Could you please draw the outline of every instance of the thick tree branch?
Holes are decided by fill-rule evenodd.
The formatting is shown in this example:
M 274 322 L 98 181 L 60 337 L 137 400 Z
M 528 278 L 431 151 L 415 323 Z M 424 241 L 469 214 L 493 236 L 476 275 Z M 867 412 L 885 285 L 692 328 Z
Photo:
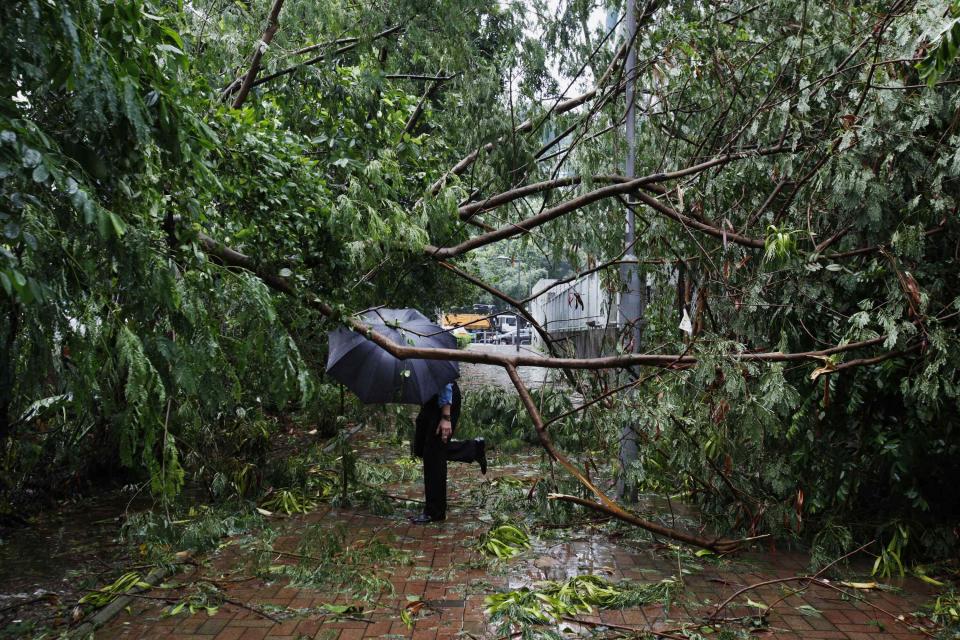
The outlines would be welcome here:
M 785 151 L 787 147 L 780 145 L 772 147 L 729 153 L 683 169 L 669 172 L 653 174 L 628 181 L 599 188 L 559 204 L 518 223 L 505 225 L 493 231 L 473 237 L 455 246 L 441 248 L 429 245 L 424 249 L 427 254 L 439 260 L 448 259 L 492 243 L 525 233 L 552 220 L 603 199 L 636 191 L 647 186 L 696 174 L 713 167 L 725 164 L 736 160 L 773 154 Z M 742 240 L 751 243 L 760 242 L 758 246 L 763 247 L 763 241 L 737 236 Z M 723 233 L 706 224 L 707 228 Z
M 468 220 L 477 214 L 495 209 L 518 199 L 560 188 L 578 185 L 584 181 L 584 176 L 576 175 L 526 185 L 497 194 L 478 201 L 470 202 L 461 206 L 458 211 L 461 219 Z M 630 181 L 632 179 L 619 175 L 596 175 L 587 178 L 588 181 L 600 184 L 622 184 Z M 664 191 L 655 185 L 651 185 L 647 188 L 658 192 Z
M 256 45 L 253 54 L 250 67 L 240 86 L 232 106 L 235 110 L 240 108 L 248 95 L 259 70 L 263 54 L 269 46 L 279 26 L 279 14 L 285 0 L 274 0 L 268 19 L 268 25 L 260 40 Z
M 360 333 L 396 357 L 452 361 L 515 367 L 526 366 L 559 369 L 595 370 L 647 366 L 671 369 L 696 365 L 699 361 L 696 356 L 680 354 L 628 354 L 591 358 L 564 358 L 521 355 L 503 355 L 494 353 L 453 349 L 432 349 L 398 345 L 360 321 L 350 318 L 341 318 L 329 304 L 314 298 L 301 298 L 304 303 L 328 317 L 342 322 L 352 329 Z M 204 233 L 199 233 L 196 238 L 205 251 L 221 260 L 225 265 L 251 271 L 272 288 L 286 294 L 296 296 L 297 292 L 287 279 L 263 271 L 252 258 L 220 243 Z M 796 362 L 821 360 L 826 356 L 876 345 L 885 341 L 888 336 L 883 336 L 815 351 L 785 353 L 781 352 L 731 353 L 726 357 L 743 362 Z

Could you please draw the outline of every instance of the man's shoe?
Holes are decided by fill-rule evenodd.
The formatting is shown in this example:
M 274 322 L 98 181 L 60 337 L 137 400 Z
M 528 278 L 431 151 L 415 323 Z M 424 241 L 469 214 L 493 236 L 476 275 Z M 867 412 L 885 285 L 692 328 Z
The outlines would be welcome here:
M 414 524 L 427 524 L 433 522 L 437 522 L 445 520 L 445 517 L 434 517 L 424 513 L 414 517 L 410 518 L 410 522 Z
M 487 460 L 485 452 L 485 439 L 481 437 L 476 439 L 475 442 L 478 450 L 477 457 L 480 467 L 481 473 L 485 475 L 487 472 Z

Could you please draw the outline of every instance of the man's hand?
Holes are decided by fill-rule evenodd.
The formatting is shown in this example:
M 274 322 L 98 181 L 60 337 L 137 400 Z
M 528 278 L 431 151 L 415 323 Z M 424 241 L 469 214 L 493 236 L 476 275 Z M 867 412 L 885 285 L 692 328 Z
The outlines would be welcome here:
M 449 417 L 441 417 L 436 433 L 436 434 L 440 436 L 443 442 L 447 443 L 452 433 L 452 425 Z

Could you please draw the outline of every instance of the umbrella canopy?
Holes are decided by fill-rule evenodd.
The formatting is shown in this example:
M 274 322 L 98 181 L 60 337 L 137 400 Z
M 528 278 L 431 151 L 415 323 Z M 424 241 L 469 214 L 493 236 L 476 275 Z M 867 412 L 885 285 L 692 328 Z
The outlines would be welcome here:
M 326 369 L 329 375 L 346 386 L 366 404 L 398 402 L 412 404 L 423 404 L 441 390 L 443 386 L 459 377 L 459 364 L 452 361 L 412 359 L 400 360 L 359 333 L 343 327 L 329 332 L 329 352 Z M 361 321 L 399 345 L 426 348 L 457 348 L 457 339 L 415 309 L 390 309 L 382 308 L 366 312 L 360 316 Z

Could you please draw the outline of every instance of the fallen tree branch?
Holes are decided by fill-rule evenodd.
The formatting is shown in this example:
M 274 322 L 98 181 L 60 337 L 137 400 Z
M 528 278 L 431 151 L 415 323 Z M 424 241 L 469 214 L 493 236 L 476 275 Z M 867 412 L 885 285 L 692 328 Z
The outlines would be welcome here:
M 649 366 L 669 369 L 696 365 L 699 361 L 696 356 L 679 354 L 628 354 L 591 358 L 567 358 L 501 354 L 453 349 L 422 348 L 399 345 L 362 322 L 352 318 L 343 318 L 327 303 L 314 298 L 303 301 L 328 318 L 340 321 L 380 346 L 396 357 L 403 359 L 411 358 L 433 360 L 442 360 L 517 367 L 523 366 L 591 370 Z M 199 233 L 196 238 L 205 251 L 221 260 L 224 264 L 251 272 L 277 291 L 290 295 L 297 295 L 295 289 L 286 278 L 264 272 L 252 258 L 220 243 L 204 233 Z M 795 362 L 821 360 L 826 356 L 876 345 L 885 341 L 888 336 L 884 335 L 867 340 L 840 345 L 818 351 L 788 352 L 731 353 L 726 356 L 742 362 Z
M 643 519 L 626 510 L 602 491 L 565 456 L 556 449 L 546 429 L 540 413 L 515 367 L 507 365 L 505 368 L 519 395 L 533 423 L 541 444 L 551 457 L 562 466 L 582 484 L 599 498 L 600 503 L 573 496 L 550 494 L 549 499 L 570 501 L 605 513 L 611 516 L 662 536 L 696 546 L 709 549 L 717 553 L 728 553 L 737 549 L 742 542 L 722 539 L 709 540 L 690 534 L 665 527 Z
M 835 591 L 847 598 L 852 598 L 886 615 L 899 624 L 932 638 L 934 635 L 922 627 L 908 622 L 901 616 L 893 613 L 852 592 L 840 588 L 825 580 L 813 577 L 793 576 L 794 577 L 780 578 L 763 581 L 741 588 L 719 605 L 709 619 L 715 619 L 721 610 L 727 606 L 736 597 L 748 591 L 764 586 L 794 582 L 805 582 Z
M 263 54 L 269 46 L 279 26 L 279 14 L 285 0 L 274 0 L 268 19 L 266 28 L 260 40 L 255 47 L 251 61 L 250 67 L 239 88 L 232 106 L 235 110 L 240 108 L 250 92 L 259 69 Z
M 418 103 L 414 111 L 408 119 L 401 135 L 411 134 L 424 110 L 426 103 L 443 83 L 455 77 L 455 75 L 430 77 L 426 76 L 394 75 L 388 75 L 387 78 L 407 78 L 426 79 L 431 81 Z
M 251 83 L 251 88 L 256 87 L 276 79 L 293 73 L 300 68 L 314 65 L 329 59 L 325 53 L 299 63 L 258 78 Z M 362 41 L 358 38 L 343 39 L 347 44 L 335 50 L 330 57 L 340 55 L 356 48 Z M 237 78 L 221 91 L 221 98 L 225 99 L 237 91 L 243 79 Z M 376 34 L 370 38 L 370 42 L 386 37 L 402 29 L 402 25 L 396 25 Z M 294 54 L 313 50 L 309 47 Z
M 720 553 L 729 553 L 739 548 L 746 540 L 708 539 L 649 522 L 624 509 L 601 490 L 553 445 L 540 414 L 517 371 L 517 366 L 532 366 L 569 369 L 604 369 L 642 365 L 665 368 L 688 367 L 697 364 L 698 358 L 688 355 L 634 354 L 586 359 L 524 356 L 520 355 L 508 356 L 494 353 L 449 349 L 422 348 L 399 345 L 370 326 L 352 317 L 343 318 L 328 304 L 316 298 L 307 298 L 304 302 L 328 318 L 340 321 L 399 359 L 415 358 L 498 365 L 505 369 L 534 425 L 541 443 L 552 459 L 562 466 L 601 501 L 596 502 L 575 496 L 553 495 L 549 499 L 570 501 L 606 514 L 665 537 Z M 298 294 L 287 279 L 262 271 L 253 259 L 200 232 L 196 239 L 206 251 L 228 265 L 250 271 L 262 279 L 264 283 L 280 292 L 293 296 Z M 813 352 L 789 353 L 773 352 L 728 354 L 736 360 L 766 362 L 804 361 L 877 344 L 885 340 L 886 335 L 871 339 Z
M 438 260 L 449 259 L 495 242 L 519 235 L 568 213 L 575 211 L 595 202 L 608 198 L 637 191 L 642 188 L 662 182 L 674 180 L 699 173 L 716 166 L 722 165 L 736 160 L 773 154 L 784 151 L 789 148 L 778 144 L 778 146 L 728 153 L 680 170 L 652 174 L 627 181 L 602 187 L 568 200 L 519 222 L 505 225 L 493 231 L 478 235 L 452 247 L 439 247 L 428 245 L 423 249 L 426 254 Z M 750 246 L 764 247 L 762 240 L 748 239 L 736 234 L 727 234 L 732 240 L 735 235 Z M 702 225 L 722 235 L 721 231 L 698 222 L 697 225 Z M 657 201 L 659 207 L 666 207 Z
M 587 177 L 580 175 L 575 175 L 526 185 L 490 196 L 482 200 L 470 202 L 459 207 L 458 211 L 461 218 L 465 221 L 480 213 L 495 209 L 515 200 L 546 191 L 580 184 L 586 179 L 597 184 L 620 184 L 628 182 L 633 179 L 619 175 L 596 175 Z M 663 191 L 655 185 L 650 185 L 646 187 L 657 192 Z
M 816 572 L 811 578 L 811 580 L 819 578 L 834 566 L 843 561 L 864 550 L 877 541 L 874 539 L 846 554 L 837 558 L 826 565 Z M 784 593 L 781 597 L 768 607 L 767 611 L 770 612 L 777 606 L 791 596 L 803 591 L 809 586 L 809 582 L 807 585 L 800 587 L 792 593 Z
M 834 260 L 871 254 L 879 251 L 889 246 L 885 244 L 877 244 L 852 250 L 827 254 L 823 254 L 821 258 Z M 943 232 L 947 230 L 947 224 L 945 219 L 941 224 L 923 232 L 924 237 L 929 237 Z
M 726 231 L 691 217 L 685 216 L 671 207 L 648 195 L 638 191 L 634 197 L 659 213 L 680 223 L 687 227 L 697 230 L 719 239 L 751 248 L 764 248 L 765 244 L 764 239 L 745 236 L 732 231 Z

